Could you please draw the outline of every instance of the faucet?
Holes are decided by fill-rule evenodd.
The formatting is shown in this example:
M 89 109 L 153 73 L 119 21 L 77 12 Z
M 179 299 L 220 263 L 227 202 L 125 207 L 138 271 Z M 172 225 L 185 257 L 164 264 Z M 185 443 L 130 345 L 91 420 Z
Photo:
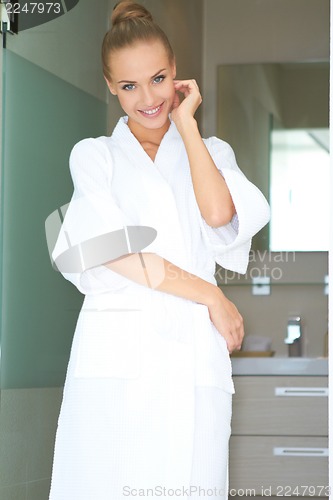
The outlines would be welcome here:
M 287 330 L 287 335 L 285 339 L 284 338 L 284 343 L 288 345 L 288 357 L 298 357 L 302 356 L 302 335 L 301 320 L 300 316 L 293 316 L 288 319 Z

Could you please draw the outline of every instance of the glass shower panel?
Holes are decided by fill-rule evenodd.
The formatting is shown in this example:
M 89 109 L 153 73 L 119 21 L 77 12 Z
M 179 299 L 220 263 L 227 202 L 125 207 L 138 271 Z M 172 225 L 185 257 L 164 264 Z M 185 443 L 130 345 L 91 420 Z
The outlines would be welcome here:
M 52 267 L 45 234 L 45 222 L 49 215 L 70 201 L 73 188 L 68 164 L 71 148 L 81 139 L 106 134 L 107 104 L 106 91 L 100 66 L 100 48 L 107 21 L 108 0 L 99 0 L 99 8 L 92 13 L 90 0 L 61 0 L 64 12 L 59 18 L 12 35 L 7 35 L 7 49 L 0 49 L 3 61 L 2 72 L 1 124 L 2 128 L 0 170 L 0 396 L 0 500 L 48 500 L 49 493 L 54 441 L 65 376 L 72 338 L 83 296 Z
M 330 167 L 329 142 L 329 129 L 318 129 L 300 128 L 298 129 L 273 129 L 271 133 L 271 158 L 270 162 L 271 182 L 270 198 L 271 204 L 271 218 L 270 247 L 271 251 L 327 251 L 329 247 L 329 189 Z M 309 236 L 309 228 L 311 228 L 311 236 Z
M 55 209 L 69 202 L 73 190 L 68 167 L 68 160 L 71 149 L 76 142 L 85 137 L 102 135 L 106 128 L 106 103 L 70 84 L 24 58 L 7 49 L 4 52 L 3 71 L 3 134 L 1 216 L 1 271 L 2 275 L 1 300 L 1 388 L 57 387 L 63 384 L 73 331 L 83 296 L 58 273 L 52 269 L 47 248 L 44 225 L 46 219 Z

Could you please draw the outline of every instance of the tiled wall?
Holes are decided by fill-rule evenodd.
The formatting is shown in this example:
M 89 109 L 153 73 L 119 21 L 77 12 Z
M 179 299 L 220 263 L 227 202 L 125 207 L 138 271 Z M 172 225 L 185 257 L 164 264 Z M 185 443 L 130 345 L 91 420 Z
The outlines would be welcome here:
M 47 500 L 49 492 L 55 433 L 62 395 L 62 388 L 47 388 L 45 389 L 9 389 L 1 391 L 0 422 L 0 500 Z

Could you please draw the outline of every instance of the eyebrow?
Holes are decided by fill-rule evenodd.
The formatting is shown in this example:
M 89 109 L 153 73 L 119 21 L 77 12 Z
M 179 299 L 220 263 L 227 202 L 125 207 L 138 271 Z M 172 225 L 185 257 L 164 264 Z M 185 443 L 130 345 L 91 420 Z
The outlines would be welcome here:
M 118 84 L 125 83 L 131 84 L 135 84 L 137 83 L 136 81 L 126 80 L 122 80 L 117 82 Z M 161 69 L 152 76 L 151 79 L 153 79 L 157 76 L 162 72 L 166 70 L 166 68 L 162 68 L 164 69 Z

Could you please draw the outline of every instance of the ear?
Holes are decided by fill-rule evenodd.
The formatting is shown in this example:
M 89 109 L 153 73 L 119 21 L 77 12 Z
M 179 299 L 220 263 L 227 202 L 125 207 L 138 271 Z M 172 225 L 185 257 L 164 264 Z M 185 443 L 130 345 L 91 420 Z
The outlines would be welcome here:
M 111 94 L 116 95 L 117 95 L 117 92 L 113 84 L 104 76 L 104 78 L 109 89 L 111 93 Z
M 174 57 L 174 60 L 172 64 L 172 78 L 175 79 L 176 77 L 176 60 Z

